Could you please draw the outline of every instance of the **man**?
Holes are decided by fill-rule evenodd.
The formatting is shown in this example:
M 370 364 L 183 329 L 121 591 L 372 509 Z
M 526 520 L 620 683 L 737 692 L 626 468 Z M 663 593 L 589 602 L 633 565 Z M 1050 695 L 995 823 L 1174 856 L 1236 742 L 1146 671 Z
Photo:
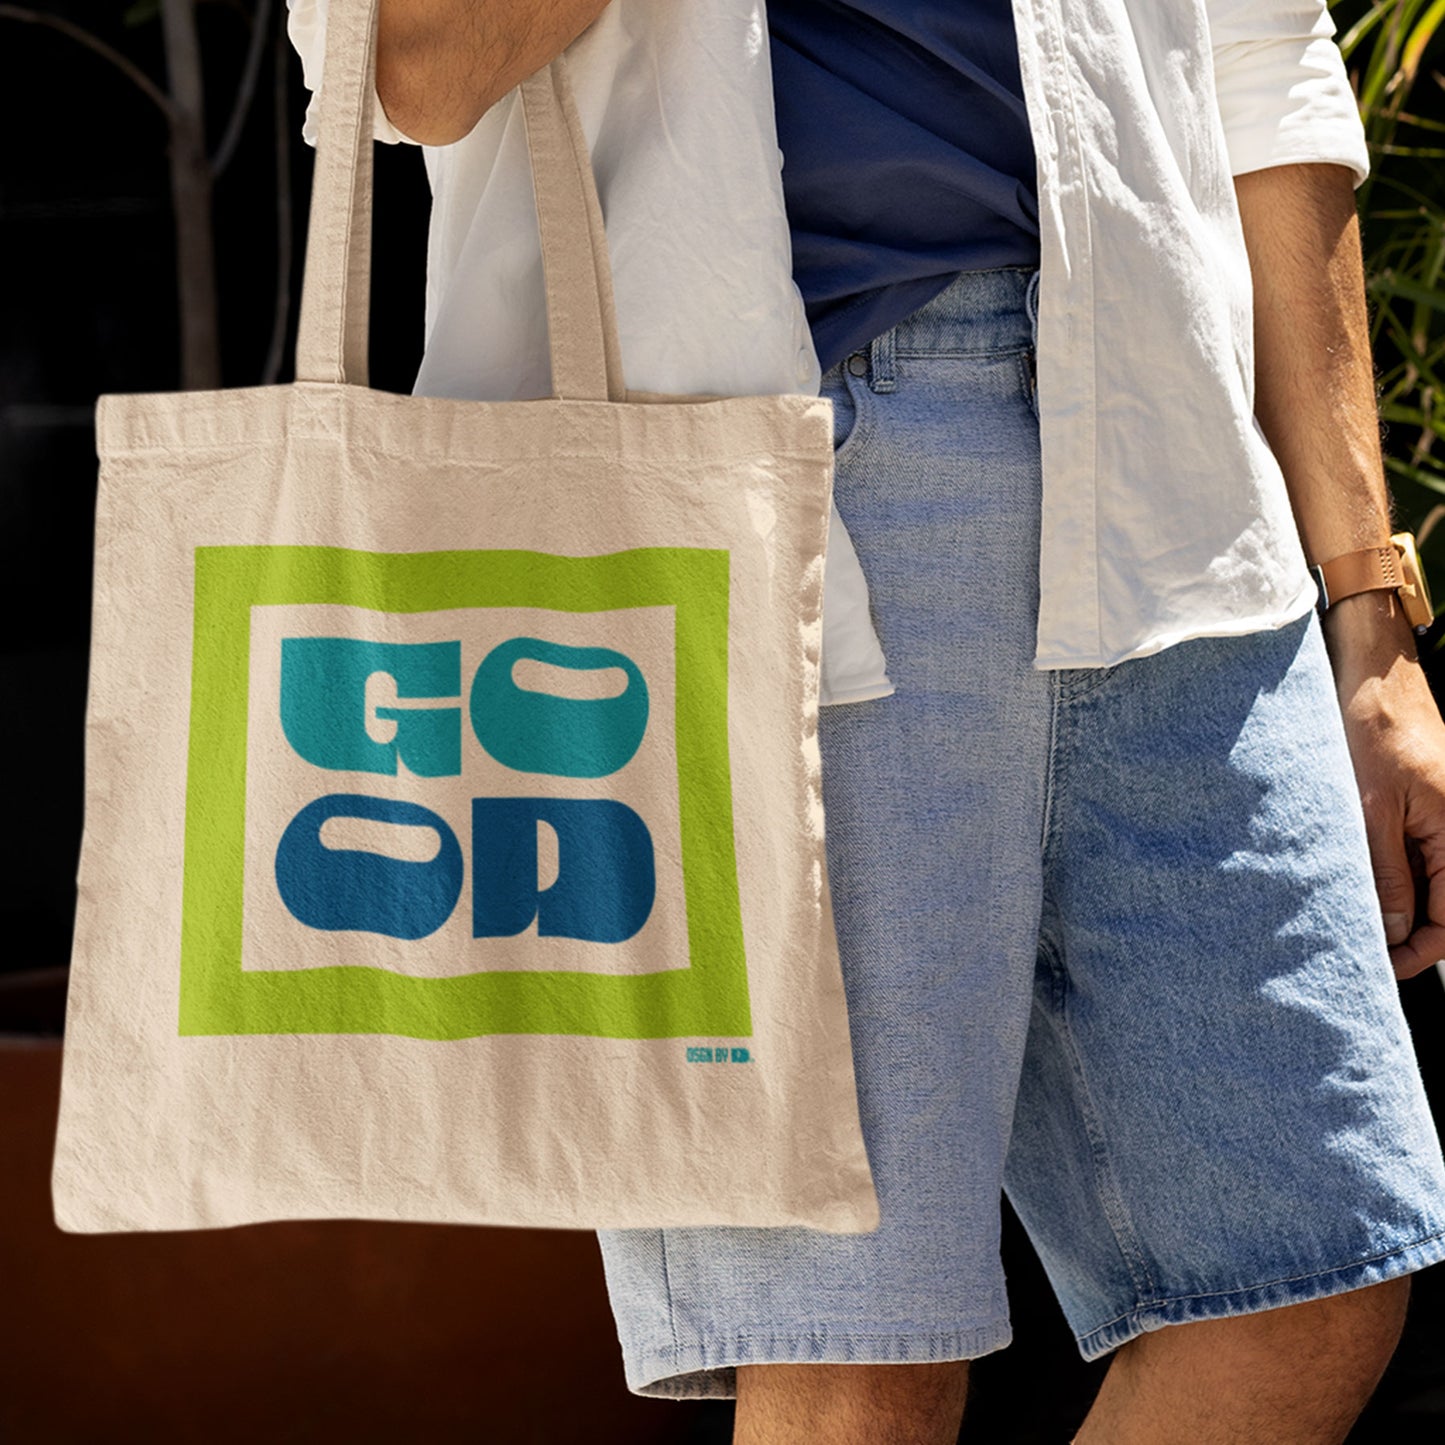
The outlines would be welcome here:
M 1317 617 L 1305 566 L 1390 548 L 1353 189 L 1368 166 L 1323 0 L 929 4 L 878 0 L 774 0 L 773 55 L 795 268 L 837 420 L 839 509 L 857 541 L 897 694 L 821 714 L 829 855 L 864 1128 L 884 1222 L 872 1236 L 710 1229 L 603 1231 L 601 1240 L 631 1388 L 658 1396 L 737 1395 L 737 1442 L 953 1442 L 962 1417 L 968 1362 L 1009 1339 L 996 1244 L 1000 1185 L 1029 1228 L 1085 1354 L 1115 1356 L 1080 1443 L 1342 1441 L 1390 1358 L 1403 1320 L 1409 1273 L 1445 1257 L 1445 1177 L 1389 973 L 1408 978 L 1445 956 L 1445 740 L 1391 576 L 1345 583 Z M 593 0 L 382 0 L 376 86 L 394 134 L 438 149 L 462 142 L 521 79 L 573 43 L 607 8 Z M 631 220 L 621 198 L 607 215 L 615 258 Z M 1407 839 L 1425 873 L 1418 900 Z

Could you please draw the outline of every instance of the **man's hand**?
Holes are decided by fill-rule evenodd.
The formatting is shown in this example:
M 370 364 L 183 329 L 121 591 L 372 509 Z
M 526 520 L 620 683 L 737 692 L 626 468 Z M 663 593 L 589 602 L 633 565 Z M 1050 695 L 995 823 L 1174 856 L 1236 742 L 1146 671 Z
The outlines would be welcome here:
M 465 137 L 488 109 L 523 80 L 552 61 L 605 10 L 608 0 L 380 0 L 376 58 L 376 91 L 389 120 L 406 136 L 428 146 L 445 146 Z
M 1396 977 L 1409 978 L 1445 958 L 1445 725 L 1417 660 L 1413 635 L 1393 594 L 1368 593 L 1341 600 L 1325 615 L 1325 638 L 1332 658 L 1346 733 L 1362 800 L 1373 869 Z
M 1358 220 L 1351 172 L 1344 166 L 1314 163 L 1266 168 L 1234 177 L 1253 278 L 1256 364 L 1256 415 L 1281 465 L 1306 554 L 1312 563 L 1385 542 L 1393 530 L 1381 452 Z M 1393 592 L 1346 597 L 1329 609 L 1323 624 L 1354 769 L 1364 807 L 1371 860 L 1395 973 L 1406 978 L 1445 958 L 1445 728 L 1415 654 L 1413 636 Z

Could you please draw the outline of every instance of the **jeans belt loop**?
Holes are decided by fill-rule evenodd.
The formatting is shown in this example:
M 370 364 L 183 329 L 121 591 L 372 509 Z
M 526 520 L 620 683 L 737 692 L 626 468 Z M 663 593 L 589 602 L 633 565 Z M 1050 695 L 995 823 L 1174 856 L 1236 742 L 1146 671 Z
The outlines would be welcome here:
M 897 387 L 895 358 L 896 328 L 889 328 L 869 344 L 869 385 L 874 394 L 885 394 L 895 392 Z

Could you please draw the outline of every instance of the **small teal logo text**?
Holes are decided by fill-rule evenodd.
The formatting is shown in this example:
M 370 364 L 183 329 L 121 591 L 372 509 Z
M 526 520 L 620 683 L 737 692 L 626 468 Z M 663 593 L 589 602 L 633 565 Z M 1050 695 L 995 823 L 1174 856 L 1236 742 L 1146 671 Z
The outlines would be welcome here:
M 686 1050 L 687 1062 L 710 1063 L 748 1063 L 752 1061 L 749 1051 L 746 1047 L 725 1047 L 689 1046 Z

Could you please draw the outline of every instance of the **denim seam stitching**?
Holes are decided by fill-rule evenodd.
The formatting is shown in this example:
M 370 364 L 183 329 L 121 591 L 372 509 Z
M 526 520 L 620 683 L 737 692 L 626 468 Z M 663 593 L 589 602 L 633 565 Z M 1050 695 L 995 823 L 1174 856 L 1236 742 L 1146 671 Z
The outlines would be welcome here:
M 1029 361 L 1029 350 L 1017 352 L 1017 367 L 1020 385 L 1024 400 L 1030 411 L 1034 412 L 1034 400 L 1032 382 L 1032 372 Z
M 1061 699 L 1065 704 L 1083 700 L 1088 697 L 1113 676 L 1120 664 L 1114 664 L 1099 667 L 1066 669 L 1060 669 Z
M 1058 673 L 1054 672 L 1051 679 L 1048 727 L 1049 734 L 1045 762 L 1045 788 L 1042 806 L 1042 821 L 1039 847 L 1041 866 L 1045 864 L 1049 852 L 1054 823 L 1055 777 L 1058 749 L 1058 733 L 1060 717 Z
M 941 1329 L 924 1326 L 921 1330 L 911 1330 L 907 1327 L 886 1331 L 860 1331 L 850 1328 L 835 1332 L 800 1331 L 755 1333 L 743 1326 L 727 1334 L 701 1335 L 690 1341 L 686 1349 L 674 1339 L 672 1348 L 634 1343 L 633 1350 L 643 1361 L 665 1362 L 685 1373 L 735 1368 L 735 1364 L 718 1361 L 718 1352 L 737 1345 L 778 1348 L 796 1344 L 853 1346 L 882 1344 L 896 1347 L 901 1341 L 911 1344 L 976 1346 L 1002 1340 L 1006 1346 L 1012 1336 L 1011 1324 L 1006 1317 L 983 1325 Z M 682 1359 L 691 1356 L 699 1362 L 693 1367 L 682 1366 Z
M 910 1321 L 891 1331 L 877 1329 L 860 1331 L 850 1326 L 830 1330 L 826 1327 L 812 1327 L 802 1330 L 757 1334 L 754 1329 L 769 1329 L 765 1322 L 742 1321 L 733 1332 L 713 1336 L 714 1341 L 745 1341 L 755 1343 L 762 1339 L 772 1343 L 802 1341 L 820 1344 L 842 1341 L 893 1342 L 902 1339 L 933 1339 L 989 1333 L 1007 1326 L 1007 1320 L 999 1319 L 985 1325 L 942 1328 Z
M 867 349 L 868 385 L 875 395 L 887 395 L 896 392 L 898 383 L 897 370 L 896 328 L 889 328 L 871 340 Z
M 875 395 L 864 379 L 856 377 L 844 366 L 842 372 L 843 383 L 854 411 L 853 424 L 840 446 L 835 449 L 834 460 L 836 481 L 836 469 L 866 442 L 871 440 L 875 425 L 874 407 L 871 399 Z
M 1147 1259 L 1134 1230 L 1108 1154 L 1105 1137 L 1070 1024 L 1067 971 L 1061 949 L 1054 951 L 1056 985 L 1059 991 L 1056 1015 L 1060 1041 L 1076 1086 L 1076 1095 L 1093 1167 L 1094 1187 L 1103 1215 L 1121 1259 L 1127 1268 L 1137 1296 L 1153 1296 L 1156 1286 Z M 1054 782 L 1051 750 L 1050 782 Z
M 671 1284 L 666 1235 L 666 1229 L 658 1229 L 664 1289 L 667 1298 L 669 1327 L 672 1337 L 674 1350 L 678 1349 L 678 1340 L 673 1292 Z
M 1063 1005 L 1060 1011 L 1060 1029 L 1071 1071 L 1076 1081 L 1080 1108 L 1093 1166 L 1094 1186 L 1107 1224 L 1138 1293 L 1149 1297 L 1154 1293 L 1156 1285 L 1129 1218 L 1122 1194 L 1118 1187 L 1104 1135 L 1068 1020 L 1069 989 L 1065 984 Z
M 1366 1258 L 1330 1268 L 1229 1289 L 1189 1295 L 1180 1295 L 1140 1300 L 1129 1310 L 1096 1326 L 1078 1339 L 1086 1339 L 1132 1319 L 1141 1313 L 1174 1305 L 1224 1298 L 1236 1295 L 1253 1293 L 1286 1285 L 1324 1279 L 1409 1253 L 1422 1247 L 1445 1240 L 1445 1229 L 1405 1244 Z
M 1014 356 L 1025 357 L 1030 349 L 1025 345 L 969 350 L 944 349 L 940 348 L 918 349 L 900 347 L 895 350 L 895 359 L 925 360 L 948 359 L 969 360 L 1003 358 Z
M 1035 876 L 1038 883 L 1038 918 L 1034 961 L 1028 968 L 1028 980 L 1023 1006 L 1011 1011 L 1009 1021 L 1001 1027 L 999 1040 L 1003 1057 L 1014 1062 L 1011 1066 L 996 1070 L 994 1100 L 995 1118 L 1005 1120 L 1004 1168 L 1000 1170 L 1000 1184 L 1003 1185 L 1009 1140 L 1017 1113 L 1017 1103 L 1027 1052 L 1027 1043 L 1033 1020 L 1033 985 L 1037 972 L 1037 953 L 1044 944 L 1043 922 L 1045 903 L 1041 855 L 1039 870 Z

